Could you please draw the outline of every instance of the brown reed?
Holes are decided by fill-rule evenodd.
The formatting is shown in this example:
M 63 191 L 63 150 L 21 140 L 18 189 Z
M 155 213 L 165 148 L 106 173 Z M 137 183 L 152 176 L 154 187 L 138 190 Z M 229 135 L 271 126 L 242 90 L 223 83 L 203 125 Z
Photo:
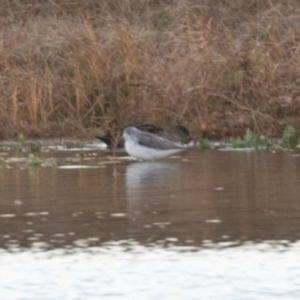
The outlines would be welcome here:
M 300 128 L 300 87 L 299 83 L 300 57 L 300 2 L 296 0 L 203 1 L 189 0 L 176 1 L 168 0 L 118 0 L 106 1 L 86 0 L 40 1 L 36 0 L 10 1 L 0 0 L 0 138 L 16 137 L 20 131 L 31 137 L 43 137 L 75 134 L 88 135 L 88 130 L 94 128 L 106 128 L 130 122 L 152 122 L 162 125 L 180 123 L 187 126 L 192 132 L 211 137 L 220 137 L 243 134 L 246 128 L 271 136 L 281 135 L 284 127 L 288 124 Z

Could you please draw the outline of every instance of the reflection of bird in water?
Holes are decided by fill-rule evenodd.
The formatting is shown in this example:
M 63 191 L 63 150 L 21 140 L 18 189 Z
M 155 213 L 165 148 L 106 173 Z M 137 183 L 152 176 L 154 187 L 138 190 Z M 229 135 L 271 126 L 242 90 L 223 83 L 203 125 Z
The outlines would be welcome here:
M 131 124 L 125 126 L 119 127 L 112 131 L 108 131 L 105 135 L 101 136 L 96 136 L 96 138 L 100 140 L 106 144 L 108 149 L 113 149 L 114 145 L 118 149 L 124 149 L 124 139 L 122 135 L 125 128 L 130 127 L 134 127 L 142 131 L 152 133 L 163 137 L 169 140 L 176 142 L 185 144 L 191 142 L 191 138 L 189 132 L 185 127 L 181 125 L 177 125 L 171 126 L 165 129 L 157 125 L 144 123 L 145 124 L 135 124 L 131 125 Z
M 125 141 L 125 148 L 128 154 L 133 157 L 142 160 L 151 160 L 163 158 L 189 149 L 188 145 L 173 141 L 172 140 L 159 135 L 148 132 L 142 131 L 134 127 L 127 127 L 123 132 L 123 137 Z
M 137 191 L 136 189 L 143 191 L 143 189 L 148 187 L 152 185 L 159 186 L 164 186 L 167 178 L 176 174 L 177 170 L 178 172 L 182 166 L 180 163 L 170 163 L 158 161 L 152 162 L 154 161 L 148 162 L 142 161 L 144 162 L 134 162 L 126 166 L 126 184 L 128 192 L 131 192 L 134 196 Z
M 181 162 L 153 161 L 136 161 L 126 165 L 125 183 L 127 202 L 126 208 L 129 222 L 128 225 L 130 230 L 141 232 L 141 228 L 146 224 L 143 222 L 153 222 L 153 217 L 150 215 L 140 214 L 141 211 L 145 211 L 145 205 L 156 206 L 160 201 L 158 200 L 169 198 L 174 193 L 174 183 L 181 179 L 181 172 L 184 166 Z M 180 190 L 180 185 L 176 185 Z

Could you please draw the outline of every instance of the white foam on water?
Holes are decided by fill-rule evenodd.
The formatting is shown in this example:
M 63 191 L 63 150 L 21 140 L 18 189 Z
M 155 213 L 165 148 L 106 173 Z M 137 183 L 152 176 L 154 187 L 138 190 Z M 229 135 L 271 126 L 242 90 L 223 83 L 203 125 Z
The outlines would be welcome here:
M 0 291 L 1 299 L 6 300 L 64 299 L 68 300 L 83 299 L 120 299 L 124 300 L 141 299 L 170 299 L 174 300 L 191 299 L 238 300 L 243 299 L 260 300 L 270 300 L 277 299 L 294 300 L 299 299 L 300 291 L 300 242 L 296 243 L 291 246 L 276 246 L 271 243 L 264 243 L 257 245 L 250 244 L 244 246 L 221 249 L 205 249 L 192 251 L 187 247 L 173 247 L 167 249 L 158 247 L 148 248 L 132 242 L 128 252 L 120 241 L 114 243 L 109 243 L 100 248 L 77 249 L 68 254 L 63 250 L 55 250 L 43 252 L 33 250 L 16 253 L 0 252 Z
M 60 166 L 57 168 L 62 169 L 92 169 L 99 168 L 99 166 L 91 165 L 63 165 L 65 166 Z

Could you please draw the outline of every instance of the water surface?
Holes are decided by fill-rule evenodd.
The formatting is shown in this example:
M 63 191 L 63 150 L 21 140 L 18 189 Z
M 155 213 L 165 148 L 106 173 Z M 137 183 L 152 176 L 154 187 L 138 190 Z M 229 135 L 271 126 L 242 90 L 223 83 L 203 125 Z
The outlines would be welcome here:
M 92 144 L 86 149 L 45 146 L 41 156 L 47 160 L 44 167 L 28 168 L 23 160 L 15 160 L 8 163 L 9 168 L 0 170 L 0 286 L 0 294 L 6 295 L 4 299 L 157 299 L 199 299 L 199 293 L 206 296 L 202 299 L 298 299 L 300 282 L 299 238 L 300 234 L 300 156 L 291 152 L 252 151 L 244 152 L 212 150 L 200 151 L 196 149 L 185 155 L 154 162 L 144 162 L 132 161 L 120 154 L 115 160 Z M 0 151 L 4 159 L 15 157 L 14 146 L 4 145 Z M 26 158 L 28 153 L 20 155 Z

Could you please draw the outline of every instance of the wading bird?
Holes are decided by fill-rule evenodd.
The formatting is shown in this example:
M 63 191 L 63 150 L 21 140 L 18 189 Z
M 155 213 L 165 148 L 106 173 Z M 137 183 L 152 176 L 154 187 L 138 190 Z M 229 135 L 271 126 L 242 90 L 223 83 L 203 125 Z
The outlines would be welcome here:
M 184 151 L 189 150 L 190 146 L 186 144 L 182 144 L 171 140 L 159 135 L 143 131 L 131 126 L 124 129 L 123 133 L 123 137 L 125 142 L 125 149 L 128 154 L 133 157 L 137 159 L 144 160 L 153 160 L 163 158 Z
M 96 138 L 100 140 L 106 144 L 108 150 L 112 150 L 114 146 L 117 149 L 124 150 L 124 143 L 123 132 L 125 128 L 130 127 L 134 127 L 141 131 L 155 134 L 171 141 L 184 144 L 188 144 L 192 141 L 188 129 L 181 125 L 174 125 L 164 129 L 158 125 L 143 123 L 141 124 L 132 124 L 116 128 L 116 129 L 112 131 L 108 131 L 105 135 L 101 136 L 96 136 Z

